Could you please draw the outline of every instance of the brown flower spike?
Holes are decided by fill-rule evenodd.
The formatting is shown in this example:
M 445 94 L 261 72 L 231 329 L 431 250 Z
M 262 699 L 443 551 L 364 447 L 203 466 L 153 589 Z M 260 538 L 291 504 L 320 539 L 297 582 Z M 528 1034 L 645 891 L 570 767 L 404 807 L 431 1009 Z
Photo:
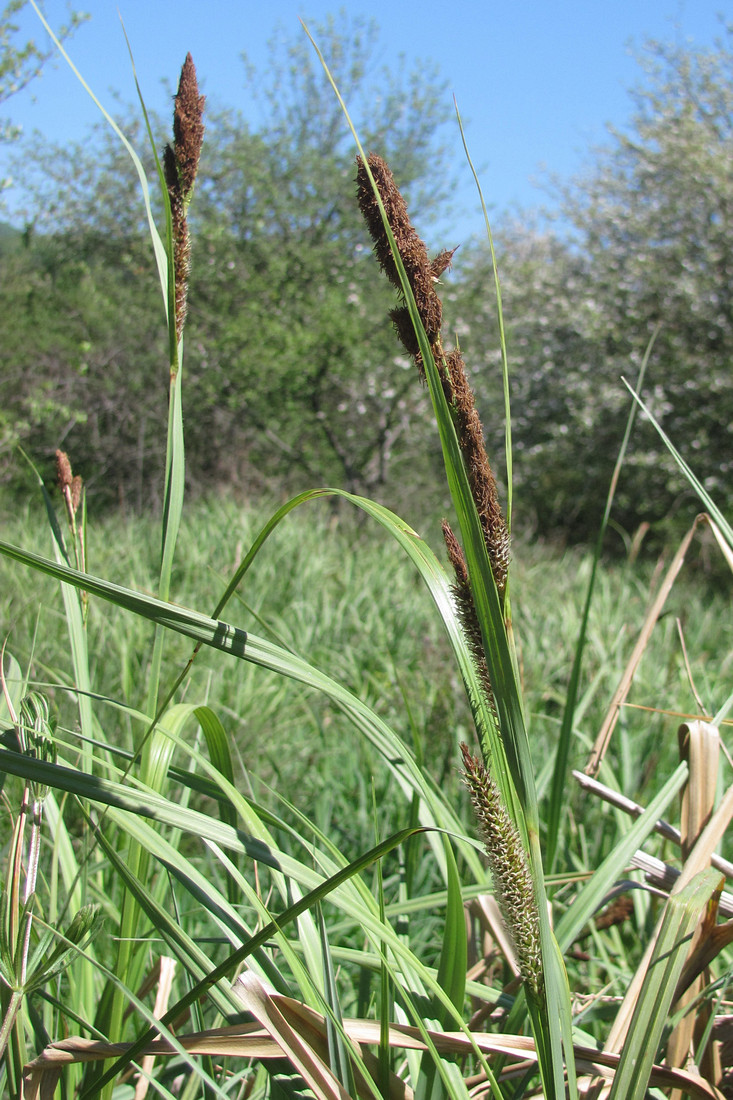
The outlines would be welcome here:
M 69 489 L 72 483 L 72 467 L 67 453 L 57 449 L 55 454 L 57 482 L 59 487 L 65 496 L 66 490 Z
M 82 500 L 83 482 L 81 476 L 73 474 L 71 464 L 67 453 L 57 449 L 55 453 L 55 462 L 57 483 L 64 499 L 65 510 L 74 551 L 76 568 L 85 572 L 85 545 L 83 523 L 77 526 L 76 521 L 77 513 Z M 82 614 L 85 622 L 88 610 L 88 592 L 81 590 Z
M 367 163 L 379 191 L 387 218 L 415 300 L 447 398 L 453 408 L 457 433 L 471 490 L 477 509 L 499 596 L 503 600 L 506 585 L 509 557 L 509 536 L 499 502 L 496 483 L 485 448 L 483 431 L 461 353 L 456 349 L 445 355 L 441 341 L 442 306 L 434 285 L 450 266 L 455 250 L 444 250 L 430 262 L 426 246 L 411 224 L 405 202 L 387 165 L 380 156 L 369 155 Z M 357 157 L 357 198 L 371 236 L 378 261 L 390 280 L 402 294 L 402 286 L 377 199 L 362 159 Z M 457 579 L 455 590 L 463 622 L 472 643 L 482 682 L 489 684 L 485 659 L 479 661 L 480 635 L 463 554 L 450 528 L 444 524 L 444 535 Z M 408 308 L 403 304 L 390 314 L 402 344 L 414 359 L 424 381 L 424 365 Z
M 81 501 L 82 487 L 82 479 L 80 475 L 73 476 L 71 464 L 67 453 L 57 449 L 55 456 L 57 483 L 64 498 L 70 523 L 73 525 L 77 510 Z
M 454 570 L 455 580 L 451 587 L 461 624 L 465 633 L 483 691 L 494 718 L 497 728 L 499 724 L 498 714 L 484 651 L 483 640 L 469 581 L 468 571 L 463 551 L 454 533 L 446 519 L 442 521 L 442 531 L 450 562 Z
M 384 160 L 372 154 L 367 159 L 431 349 L 431 354 L 453 412 L 456 432 L 500 600 L 504 600 L 509 556 L 509 536 L 499 503 L 496 483 L 486 452 L 482 428 L 460 349 L 445 354 L 441 343 L 442 305 L 435 289 L 436 282 L 451 263 L 454 251 L 442 251 L 431 263 L 425 245 L 411 225 L 405 203 Z M 496 896 L 515 949 L 522 976 L 532 994 L 538 996 L 543 984 L 539 916 L 524 845 L 503 801 L 497 785 L 484 766 L 462 745 L 464 774 L 488 857 Z M 404 301 L 390 314 L 401 342 L 415 361 L 424 381 L 424 364 L 382 214 L 363 160 L 357 157 L 358 201 L 374 244 L 376 258 Z M 483 691 L 498 727 L 498 715 L 465 555 L 450 525 L 444 520 L 443 534 L 455 578 L 452 591 Z
M 176 160 L 180 177 L 181 189 L 185 201 L 189 200 L 195 181 L 204 136 L 203 114 L 206 97 L 199 95 L 195 67 L 190 53 L 188 53 L 182 68 L 177 95 L 174 100 L 174 145 Z
M 385 161 L 377 155 L 370 155 L 367 160 L 381 197 L 393 235 L 425 329 L 431 343 L 439 338 L 442 318 L 442 305 L 434 287 L 434 277 L 425 244 L 415 231 L 410 221 L 405 202 Z M 401 292 L 401 282 L 388 237 L 385 232 L 380 209 L 362 159 L 357 157 L 357 200 L 374 243 L 374 250 L 380 265 L 392 284 Z
M 174 100 L 174 144 L 165 146 L 163 160 L 163 168 L 171 206 L 174 249 L 176 335 L 180 342 L 186 317 L 188 280 L 190 271 L 190 242 L 186 213 L 193 191 L 204 134 L 203 115 L 205 97 L 199 95 L 194 63 L 189 52 L 182 68 L 178 90 Z
M 507 580 L 510 550 L 510 540 L 499 501 L 496 483 L 485 448 L 483 430 L 460 351 L 456 349 L 447 355 L 445 359 L 456 418 L 457 434 L 463 455 L 471 490 L 477 509 L 499 596 L 503 599 Z

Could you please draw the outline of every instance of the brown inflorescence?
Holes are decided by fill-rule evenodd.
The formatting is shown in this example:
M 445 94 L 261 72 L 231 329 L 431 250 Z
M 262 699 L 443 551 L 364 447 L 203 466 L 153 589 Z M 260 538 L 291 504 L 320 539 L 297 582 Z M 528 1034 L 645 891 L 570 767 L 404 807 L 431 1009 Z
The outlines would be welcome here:
M 494 885 L 494 893 L 513 945 L 522 978 L 534 995 L 539 997 L 543 984 L 539 913 L 525 850 L 518 832 L 505 807 L 498 788 L 482 763 L 471 755 L 466 745 L 462 744 L 464 779 L 470 794 L 480 833 L 486 851 Z
M 199 95 L 194 63 L 189 52 L 182 68 L 178 90 L 174 100 L 174 144 L 166 146 L 163 157 L 163 169 L 171 206 L 174 258 L 176 335 L 179 342 L 183 331 L 187 309 L 187 293 L 190 270 L 190 242 L 186 213 L 191 197 L 197 172 L 204 132 L 203 117 L 205 97 Z
M 81 476 L 73 475 L 70 461 L 67 453 L 57 449 L 55 454 L 56 476 L 58 485 L 63 495 L 69 521 L 73 527 L 76 514 L 80 504 L 83 484 Z
M 440 276 L 451 268 L 453 257 L 458 247 L 458 246 L 450 250 L 443 250 L 430 262 L 430 273 L 435 281 L 439 280 Z
M 451 264 L 455 250 L 443 250 L 430 262 L 426 246 L 411 224 L 405 202 L 385 161 L 372 153 L 365 162 L 357 157 L 357 199 L 371 236 L 378 261 L 390 280 L 402 294 L 402 285 L 378 202 L 367 171 L 368 166 L 378 190 L 390 228 L 415 300 L 447 398 L 454 410 L 457 433 L 500 599 L 504 598 L 509 560 L 509 535 L 499 502 L 496 483 L 485 448 L 483 431 L 461 353 L 457 348 L 445 356 L 441 343 L 442 306 L 434 285 Z M 409 309 L 403 304 L 389 313 L 400 340 L 417 365 L 421 379 L 425 378 L 423 361 Z M 469 582 L 458 579 L 458 587 L 463 593 L 463 603 L 471 599 Z
M 506 525 L 499 501 L 496 483 L 485 448 L 482 425 L 475 405 L 474 395 L 469 383 L 461 353 L 457 348 L 445 357 L 456 416 L 458 440 L 463 454 L 469 482 L 478 513 L 495 581 L 501 599 L 504 595 L 508 571 L 510 542 Z
M 180 341 L 187 313 L 187 294 L 190 271 L 190 240 L 184 201 L 179 184 L 179 175 L 174 151 L 170 145 L 164 150 L 163 167 L 170 200 L 173 237 L 174 263 L 176 337 Z
M 409 310 L 406 306 L 399 306 L 390 311 L 389 315 L 393 323 L 398 336 L 405 349 L 416 363 L 421 381 L 425 381 L 424 366 L 414 325 Z
M 472 654 L 481 686 L 498 727 L 498 714 L 484 651 L 483 640 L 470 585 L 468 572 L 463 551 L 448 521 L 442 520 L 442 531 L 450 562 L 454 570 L 455 580 L 451 586 L 458 614 Z
M 72 469 L 70 461 L 67 454 L 59 449 L 57 449 L 55 453 L 57 483 L 62 492 L 71 487 L 72 481 Z
M 177 95 L 174 100 L 174 120 L 173 125 L 175 154 L 180 176 L 181 190 L 185 199 L 189 197 L 195 181 L 204 136 L 203 114 L 206 97 L 199 95 L 195 67 L 189 51 L 182 67 Z
M 367 157 L 367 163 L 377 186 L 398 251 L 414 296 L 417 309 L 431 344 L 438 339 L 442 320 L 442 305 L 434 287 L 435 280 L 425 244 L 415 231 L 410 221 L 405 202 L 385 161 L 373 153 Z M 379 205 L 362 158 L 357 157 L 357 199 L 374 244 L 374 250 L 380 265 L 392 284 L 401 292 L 402 285 L 389 240 L 385 230 Z
M 81 502 L 82 486 L 82 479 L 80 475 L 75 475 L 72 480 L 70 491 L 72 509 L 75 515 Z
M 500 602 L 504 601 L 509 561 L 509 535 L 499 502 L 496 483 L 485 448 L 482 427 L 462 356 L 458 348 L 445 355 L 441 342 L 442 306 L 434 285 L 450 266 L 456 249 L 441 251 L 431 262 L 425 245 L 411 224 L 405 202 L 385 161 L 380 156 L 370 155 L 365 160 L 357 157 L 357 192 L 358 202 L 374 244 L 374 251 L 389 280 L 399 291 L 403 302 L 389 313 L 400 341 L 417 365 L 421 380 L 425 381 L 425 365 L 378 200 L 366 168 L 371 172 L 430 346 L 432 359 L 453 412 L 455 427 L 471 491 L 477 510 Z M 443 534 L 456 579 L 452 589 L 458 613 L 470 647 L 481 686 L 498 726 L 498 716 L 470 579 L 463 550 L 449 524 L 443 523 Z

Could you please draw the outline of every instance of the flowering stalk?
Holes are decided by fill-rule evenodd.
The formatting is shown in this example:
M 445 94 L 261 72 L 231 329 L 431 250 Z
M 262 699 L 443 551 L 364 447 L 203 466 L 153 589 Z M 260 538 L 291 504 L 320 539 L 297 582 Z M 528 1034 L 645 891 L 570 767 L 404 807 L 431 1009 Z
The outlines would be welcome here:
M 421 379 L 425 380 L 425 365 L 405 297 L 392 245 L 369 174 L 374 180 L 430 349 L 452 416 L 469 486 L 475 504 L 500 603 L 504 609 L 509 556 L 509 535 L 499 502 L 496 483 L 486 451 L 482 427 L 460 349 L 444 352 L 441 336 L 442 308 L 435 284 L 450 265 L 454 251 L 443 251 L 431 262 L 426 247 L 409 221 L 406 205 L 384 160 L 371 154 L 365 162 L 358 157 L 358 201 L 374 244 L 375 254 L 386 275 L 402 296 L 402 304 L 390 313 L 399 338 L 416 363 Z M 496 897 L 509 931 L 527 990 L 535 1004 L 542 1000 L 544 985 L 540 932 L 540 914 L 526 847 L 496 783 L 483 764 L 462 745 L 464 772 L 491 869 Z M 491 682 L 482 631 L 464 551 L 447 521 L 443 521 L 443 534 L 455 578 L 453 589 L 457 610 L 473 659 L 479 681 L 498 730 L 499 716 Z
M 457 435 L 500 600 L 504 599 L 509 559 L 509 536 L 499 502 L 496 483 L 485 448 L 482 428 L 460 350 L 456 348 L 446 355 L 441 342 L 442 304 L 435 288 L 440 277 L 450 266 L 455 249 L 443 251 L 431 262 L 426 246 L 411 224 L 405 202 L 385 161 L 379 156 L 369 155 L 367 164 L 376 185 L 430 346 L 434 361 L 453 412 Z M 357 158 L 357 198 L 374 244 L 374 252 L 384 272 L 403 297 L 403 304 L 390 314 L 401 342 L 416 363 L 421 379 L 425 378 L 424 365 L 409 310 L 404 303 L 401 280 L 379 205 L 363 159 Z M 449 524 L 443 521 L 443 534 L 456 578 L 453 589 L 460 618 L 467 635 L 481 684 L 495 719 L 497 714 L 468 572 L 463 551 Z
M 540 997 L 544 982 L 543 975 L 539 915 L 528 860 L 519 834 L 507 811 L 498 788 L 482 763 L 471 755 L 466 745 L 462 743 L 463 777 L 470 794 L 481 837 L 485 847 L 494 885 L 494 893 L 514 949 L 522 978 L 535 998 Z
M 63 497 L 75 559 L 76 568 L 82 572 L 86 572 L 85 534 L 83 521 L 77 526 L 77 513 L 83 501 L 83 482 L 81 476 L 73 475 L 70 461 L 67 453 L 57 449 L 56 454 L 56 471 L 57 483 Z M 86 623 L 88 611 L 88 593 L 82 589 L 80 593 L 83 622 Z M 84 515 L 84 507 L 81 514 Z
M 189 52 L 182 68 L 177 94 L 174 100 L 174 143 L 164 149 L 163 166 L 171 207 L 174 253 L 176 339 L 180 343 L 187 311 L 187 294 L 190 269 L 190 240 L 187 219 L 187 211 L 193 192 L 204 134 L 203 115 L 205 97 L 199 95 L 195 67 Z

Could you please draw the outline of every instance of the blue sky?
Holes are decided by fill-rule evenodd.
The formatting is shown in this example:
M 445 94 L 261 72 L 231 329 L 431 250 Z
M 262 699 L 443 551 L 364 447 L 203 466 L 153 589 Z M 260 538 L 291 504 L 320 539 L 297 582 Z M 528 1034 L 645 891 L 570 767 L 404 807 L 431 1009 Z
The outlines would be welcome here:
M 76 5 L 92 16 L 69 44 L 71 57 L 101 100 L 114 111 L 116 91 L 126 103 L 135 98 L 129 59 L 117 9 L 125 23 L 144 94 L 151 107 L 167 111 L 163 80 L 174 86 L 186 51 L 192 51 L 204 92 L 217 104 L 237 107 L 256 122 L 245 93 L 241 55 L 244 50 L 256 69 L 266 63 L 268 40 L 276 33 L 298 34 L 300 15 L 310 24 L 344 7 L 350 14 L 374 17 L 381 29 L 380 61 L 395 66 L 401 53 L 413 64 L 424 57 L 437 63 L 466 120 L 471 154 L 480 171 L 485 195 L 495 215 L 519 206 L 532 207 L 549 201 L 541 185 L 551 174 L 567 179 L 590 163 L 592 148 L 605 140 L 605 123 L 623 127 L 633 108 L 628 92 L 643 76 L 633 53 L 650 37 L 679 44 L 710 46 L 722 30 L 721 17 L 733 22 L 732 0 L 434 0 L 373 0 L 369 3 L 320 0 L 195 0 L 80 0 Z M 57 141 L 80 139 L 97 116 L 95 108 L 64 63 L 46 70 L 38 82 L 6 103 L 7 114 L 27 131 L 37 129 Z M 451 137 L 462 182 L 457 195 L 456 240 L 481 230 L 481 219 L 456 130 Z M 64 21 L 66 0 L 47 0 L 45 9 L 52 25 Z M 31 11 L 22 20 L 22 31 L 43 40 L 44 33 Z

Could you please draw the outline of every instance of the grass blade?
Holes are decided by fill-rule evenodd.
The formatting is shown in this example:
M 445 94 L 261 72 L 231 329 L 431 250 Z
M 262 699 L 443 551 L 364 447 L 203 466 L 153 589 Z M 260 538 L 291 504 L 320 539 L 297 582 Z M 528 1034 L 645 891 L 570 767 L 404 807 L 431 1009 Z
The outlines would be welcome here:
M 645 414 L 661 438 L 679 468 L 694 490 L 719 529 L 724 536 L 728 546 L 733 550 L 733 530 L 712 498 L 666 434 L 651 411 L 637 392 L 623 379 L 624 383 L 634 399 Z

